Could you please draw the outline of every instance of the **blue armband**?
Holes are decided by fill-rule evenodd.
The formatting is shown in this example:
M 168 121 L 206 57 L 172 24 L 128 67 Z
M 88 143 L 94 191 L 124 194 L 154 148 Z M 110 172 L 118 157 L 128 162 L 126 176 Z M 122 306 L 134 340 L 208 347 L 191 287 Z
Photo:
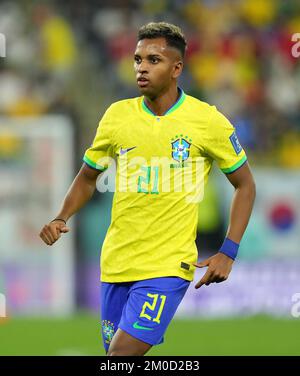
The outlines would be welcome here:
M 225 238 L 225 239 L 219 251 L 220 252 L 235 260 L 236 257 L 238 252 L 239 246 L 239 244 L 235 242 L 228 238 Z

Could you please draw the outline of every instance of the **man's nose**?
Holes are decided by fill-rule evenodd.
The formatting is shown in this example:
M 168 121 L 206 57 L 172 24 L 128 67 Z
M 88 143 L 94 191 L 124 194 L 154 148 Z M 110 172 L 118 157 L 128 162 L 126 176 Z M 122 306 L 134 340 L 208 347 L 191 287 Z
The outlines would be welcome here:
M 148 67 L 147 62 L 143 61 L 141 61 L 141 62 L 138 66 L 138 71 L 139 73 L 143 73 L 148 72 Z

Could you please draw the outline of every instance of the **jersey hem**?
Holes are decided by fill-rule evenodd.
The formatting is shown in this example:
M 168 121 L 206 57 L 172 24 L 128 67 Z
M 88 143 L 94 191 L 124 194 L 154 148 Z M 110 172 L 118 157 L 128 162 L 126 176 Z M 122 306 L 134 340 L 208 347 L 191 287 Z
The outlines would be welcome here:
M 227 174 L 231 173 L 235 171 L 243 165 L 247 160 L 247 156 L 245 155 L 244 157 L 231 167 L 229 168 L 221 169 L 223 173 Z
M 192 275 L 188 276 L 183 273 L 173 272 L 171 272 L 166 274 L 165 272 L 164 274 L 158 273 L 148 274 L 140 278 L 134 277 L 122 278 L 121 276 L 119 277 L 111 277 L 101 276 L 100 280 L 101 282 L 112 283 L 133 282 L 145 280 L 154 278 L 167 277 L 177 277 L 181 278 L 190 282 L 193 281 L 194 277 L 194 271 Z
M 97 170 L 103 171 L 107 169 L 106 167 L 100 165 L 95 163 L 92 161 L 86 156 L 85 157 L 84 155 L 83 160 L 88 166 Z

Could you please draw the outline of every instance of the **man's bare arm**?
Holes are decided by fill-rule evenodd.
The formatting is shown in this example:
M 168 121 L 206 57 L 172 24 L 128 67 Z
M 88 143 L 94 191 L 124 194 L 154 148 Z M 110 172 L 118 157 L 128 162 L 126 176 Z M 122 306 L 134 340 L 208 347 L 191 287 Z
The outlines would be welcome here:
M 249 167 L 247 161 L 244 165 L 235 172 L 226 175 L 228 179 L 234 187 L 235 191 L 231 206 L 229 226 L 227 231 L 226 236 L 235 242 L 239 244 L 248 224 L 252 211 L 256 193 L 256 191 L 254 179 Z
M 87 201 L 91 198 L 95 190 L 96 186 L 96 181 L 98 176 L 101 171 L 96 170 L 89 167 L 84 163 L 78 173 L 70 187 L 67 193 L 63 202 L 62 207 L 56 218 L 61 218 L 66 221 L 81 208 L 85 205 Z
M 250 218 L 255 198 L 256 191 L 254 179 L 247 162 L 235 172 L 226 175 L 228 179 L 234 187 L 235 189 L 230 212 L 230 221 L 226 235 L 226 237 L 237 243 L 240 243 Z M 195 289 L 201 287 L 203 284 L 208 285 L 214 282 L 220 282 L 225 281 L 228 277 L 232 268 L 233 259 L 222 253 L 218 252 L 217 254 L 199 263 L 193 265 L 200 268 L 208 266 L 208 270 L 199 282 L 195 285 Z
M 85 164 L 83 164 L 79 172 L 70 187 L 63 201 L 61 209 L 55 218 L 63 219 L 65 222 L 89 201 L 95 190 L 97 177 L 102 172 L 89 167 Z M 61 233 L 68 232 L 69 229 L 63 221 L 57 220 L 58 221 L 53 221 L 43 227 L 39 235 L 46 244 L 51 245 L 61 236 Z

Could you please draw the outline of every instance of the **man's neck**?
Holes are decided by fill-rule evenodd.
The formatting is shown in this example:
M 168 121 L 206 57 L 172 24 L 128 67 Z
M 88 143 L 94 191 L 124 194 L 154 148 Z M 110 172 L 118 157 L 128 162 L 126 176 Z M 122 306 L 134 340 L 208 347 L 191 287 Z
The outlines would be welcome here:
M 144 100 L 147 106 L 155 115 L 160 116 L 164 115 L 176 102 L 180 96 L 180 92 L 177 88 L 177 86 L 165 93 L 161 95 L 154 99 L 151 99 L 145 96 Z

